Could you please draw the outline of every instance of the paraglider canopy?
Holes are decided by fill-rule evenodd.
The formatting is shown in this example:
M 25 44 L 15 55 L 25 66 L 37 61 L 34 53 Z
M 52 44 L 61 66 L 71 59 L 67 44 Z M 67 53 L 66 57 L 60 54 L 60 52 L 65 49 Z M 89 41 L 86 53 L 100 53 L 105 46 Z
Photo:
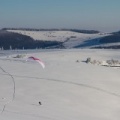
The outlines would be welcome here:
M 40 63 L 43 68 L 45 68 L 45 64 L 38 58 L 31 56 L 27 58 L 29 59 L 27 60 L 32 60 L 37 62 Z

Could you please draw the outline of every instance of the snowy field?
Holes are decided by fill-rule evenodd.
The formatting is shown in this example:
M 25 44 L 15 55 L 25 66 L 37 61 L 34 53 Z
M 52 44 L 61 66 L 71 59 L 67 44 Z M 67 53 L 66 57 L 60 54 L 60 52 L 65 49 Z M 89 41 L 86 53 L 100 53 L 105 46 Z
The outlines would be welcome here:
M 119 120 L 120 118 L 120 67 L 115 68 L 97 65 L 89 64 L 85 62 L 88 57 L 92 59 L 104 61 L 114 59 L 120 61 L 120 50 L 112 50 L 78 49 L 71 49 L 67 50 L 56 50 L 20 51 L 0 51 L 0 120 Z M 28 56 L 33 56 L 41 59 L 45 64 L 45 69 L 43 69 L 39 63 L 35 62 L 26 61 Z M 20 53 L 23 57 L 19 58 L 15 58 Z M 41 102 L 41 105 L 38 103 Z

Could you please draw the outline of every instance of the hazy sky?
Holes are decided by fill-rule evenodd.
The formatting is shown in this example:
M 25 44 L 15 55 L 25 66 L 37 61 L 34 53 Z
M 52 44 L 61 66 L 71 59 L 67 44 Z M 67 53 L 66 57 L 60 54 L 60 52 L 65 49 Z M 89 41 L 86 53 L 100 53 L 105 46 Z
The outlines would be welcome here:
M 0 28 L 7 27 L 22 27 L 27 28 L 25 27 L 32 28 L 67 28 L 86 29 L 90 29 L 104 31 L 108 32 L 111 31 L 115 31 L 120 30 L 120 0 L 0 0 Z

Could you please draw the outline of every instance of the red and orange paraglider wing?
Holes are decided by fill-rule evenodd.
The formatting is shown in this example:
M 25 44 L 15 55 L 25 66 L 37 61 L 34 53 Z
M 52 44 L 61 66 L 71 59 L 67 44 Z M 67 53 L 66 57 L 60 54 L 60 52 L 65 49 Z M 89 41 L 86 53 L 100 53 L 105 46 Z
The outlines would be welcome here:
M 44 68 L 45 68 L 45 64 L 39 59 L 35 57 L 31 56 L 27 58 L 29 59 L 27 60 L 32 60 L 37 62 Z

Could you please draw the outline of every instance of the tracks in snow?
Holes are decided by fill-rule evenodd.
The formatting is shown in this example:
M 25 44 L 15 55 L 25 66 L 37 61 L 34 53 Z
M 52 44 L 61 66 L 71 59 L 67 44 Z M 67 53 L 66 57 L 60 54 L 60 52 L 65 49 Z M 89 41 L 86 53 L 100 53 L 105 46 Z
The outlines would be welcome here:
M 4 104 L 3 108 L 1 112 L 1 114 L 4 112 L 7 105 L 8 104 L 13 101 L 14 101 L 15 97 L 15 90 L 16 92 L 15 87 L 15 80 L 13 76 L 13 74 L 12 76 L 9 72 L 5 71 L 0 65 L 0 69 L 5 73 L 6 73 L 6 75 L 10 76 L 13 83 L 13 90 L 12 99 L 5 104 Z
M 14 75 L 11 74 L 6 71 L 0 66 L 0 69 L 5 73 L 0 73 L 1 74 L 3 75 L 7 75 L 11 77 L 14 87 L 13 85 L 13 93 L 12 100 L 8 102 L 5 104 L 1 113 L 2 114 L 4 112 L 7 105 L 8 104 L 13 101 L 14 101 L 15 97 L 15 81 L 14 77 L 23 78 L 35 79 L 44 80 L 56 82 L 67 84 L 75 85 L 88 88 L 93 89 L 97 91 L 105 93 L 110 95 L 115 96 L 120 98 L 120 95 L 113 92 L 108 91 L 101 88 L 92 86 L 87 84 L 82 83 L 78 83 L 67 81 L 55 79 L 46 78 L 34 77 L 30 76 L 32 77 L 28 76 Z M 28 116 L 27 115 L 37 118 L 38 118 L 53 119 L 48 117 L 42 116 L 41 116 L 34 114 L 29 114 L 16 112 L 12 112 L 12 113 L 22 115 Z M 5 111 L 7 112 L 11 112 L 12 111 Z
M 115 97 L 120 97 L 120 94 L 119 94 L 112 92 L 106 90 L 98 87 L 92 86 L 87 84 L 81 83 L 76 83 L 74 82 L 61 80 L 55 79 L 46 78 L 34 77 L 30 76 L 32 77 L 28 76 L 24 76 L 14 75 L 10 75 L 13 77 L 14 76 L 15 77 L 26 78 L 33 79 L 37 79 L 44 80 L 57 82 L 69 84 L 75 85 L 88 88 L 96 90 L 102 92 L 106 93 L 110 95 L 117 96 Z M 2 74 L 5 75 L 7 74 Z
M 116 94 L 116 93 L 105 90 L 101 88 L 92 86 L 87 84 L 82 83 L 78 83 L 67 81 L 55 79 L 45 78 L 33 77 L 25 76 L 21 76 L 14 75 L 15 77 L 19 77 L 30 78 L 34 79 L 33 78 L 35 79 L 39 79 L 51 81 L 59 82 L 69 84 L 80 86 L 92 89 L 102 92 L 106 93 L 110 95 L 113 95 L 117 97 L 120 97 L 120 94 Z

